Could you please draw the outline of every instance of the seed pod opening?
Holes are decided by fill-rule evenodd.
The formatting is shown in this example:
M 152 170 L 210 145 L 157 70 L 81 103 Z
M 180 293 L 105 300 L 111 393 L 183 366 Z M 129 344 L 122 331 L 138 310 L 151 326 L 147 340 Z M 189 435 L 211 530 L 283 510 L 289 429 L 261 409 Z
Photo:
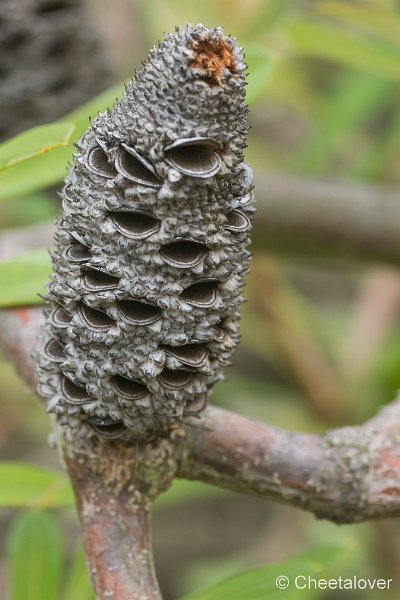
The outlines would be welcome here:
M 139 381 L 133 380 L 123 376 L 119 375 L 114 375 L 111 380 L 114 387 L 118 394 L 124 398 L 130 400 L 137 400 L 142 398 L 146 396 L 149 392 L 146 386 Z
M 234 210 L 227 214 L 226 219 L 227 219 L 224 228 L 232 232 L 242 232 L 246 231 L 251 228 L 250 220 L 246 215 L 239 211 Z
M 117 230 L 125 236 L 129 238 L 139 240 L 144 239 L 157 232 L 160 228 L 160 221 L 152 215 L 135 211 L 121 211 L 119 212 L 112 212 L 108 215 Z
M 104 272 L 93 269 L 89 269 L 82 272 L 82 280 L 84 285 L 88 291 L 97 291 L 112 290 L 117 288 L 119 284 L 119 279 Z
M 64 251 L 64 256 L 67 260 L 71 262 L 71 263 L 82 264 L 88 261 L 92 256 L 88 248 L 82 244 L 78 242 L 74 241 L 71 245 L 66 247 Z
M 91 429 L 99 436 L 105 439 L 111 440 L 119 438 L 126 428 L 122 421 L 116 421 L 110 418 L 104 418 L 93 416 L 89 416 L 91 417 L 87 417 L 86 422 Z
M 139 301 L 129 300 L 118 301 L 118 312 L 121 319 L 127 323 L 142 326 L 151 324 L 159 320 L 162 316 L 162 311 L 159 307 Z
M 60 328 L 67 328 L 73 318 L 67 313 L 63 307 L 59 306 L 55 308 L 55 309 L 51 315 L 49 320 L 55 327 Z
M 116 171 L 113 165 L 109 161 L 106 152 L 100 147 L 95 147 L 91 149 L 88 155 L 87 164 L 89 170 L 96 174 L 107 178 L 111 178 L 116 175 Z
M 187 303 L 200 308 L 209 308 L 213 306 L 217 298 L 218 281 L 201 281 L 193 284 L 185 289 L 180 295 L 180 299 Z
M 176 370 L 165 368 L 162 372 L 157 378 L 159 382 L 163 386 L 168 389 L 174 390 L 178 390 L 186 388 L 191 382 L 193 378 L 192 373 L 188 371 L 180 370 Z
M 115 164 L 117 171 L 129 180 L 133 181 L 136 183 L 153 188 L 161 187 L 162 181 L 157 175 L 151 163 L 138 153 L 135 149 L 122 143 L 122 147 L 118 152 Z
M 203 178 L 207 178 L 216 174 L 220 168 L 221 164 L 221 158 L 215 151 L 220 148 L 219 142 L 210 138 L 199 137 L 193 138 L 179 139 L 166 147 L 165 150 L 166 161 L 172 166 L 182 173 L 189 176 Z
M 76 405 L 81 405 L 89 403 L 94 401 L 96 399 L 94 397 L 88 394 L 85 388 L 77 385 L 64 375 L 61 375 L 61 382 L 60 380 L 62 394 L 68 403 Z
M 54 362 L 62 362 L 66 359 L 63 348 L 59 342 L 54 339 L 50 339 L 45 346 L 44 351 L 48 358 Z
M 208 394 L 204 393 L 193 397 L 186 405 L 183 412 L 184 415 L 197 415 L 204 411 L 208 403 Z
M 166 354 L 176 359 L 185 365 L 192 367 L 199 367 L 203 366 L 207 359 L 209 353 L 207 347 L 202 344 L 188 344 L 181 346 L 164 346 L 164 350 Z
M 92 331 L 97 332 L 106 330 L 116 324 L 114 320 L 105 313 L 101 311 L 88 306 L 82 302 L 78 308 L 78 313 L 81 319 L 86 326 Z
M 204 244 L 190 240 L 178 240 L 180 241 L 173 242 L 164 246 L 160 250 L 160 254 L 166 263 L 177 268 L 186 269 L 196 266 L 202 262 L 206 257 L 208 253 L 208 249 Z

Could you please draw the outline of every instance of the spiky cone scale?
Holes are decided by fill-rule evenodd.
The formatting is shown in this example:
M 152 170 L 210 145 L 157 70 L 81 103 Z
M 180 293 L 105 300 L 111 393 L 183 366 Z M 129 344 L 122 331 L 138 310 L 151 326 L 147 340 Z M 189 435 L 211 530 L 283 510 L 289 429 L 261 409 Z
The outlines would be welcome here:
M 0 139 L 4 139 L 36 125 L 53 121 L 82 104 L 107 87 L 111 81 L 111 70 L 98 33 L 91 23 L 86 3 L 81 0 L 1 0 L 0 5 Z
M 247 130 L 244 100 L 245 66 L 241 50 L 222 30 L 187 25 L 152 49 L 148 62 L 139 70 L 114 108 L 99 116 L 78 143 L 73 166 L 63 191 L 63 213 L 59 222 L 53 259 L 54 273 L 50 281 L 46 308 L 45 347 L 39 354 L 39 392 L 48 399 L 48 407 L 68 427 L 106 437 L 143 438 L 168 430 L 176 423 L 204 410 L 212 385 L 221 379 L 223 367 L 228 364 L 238 341 L 240 294 L 248 268 L 250 215 L 254 212 L 251 171 L 242 160 Z

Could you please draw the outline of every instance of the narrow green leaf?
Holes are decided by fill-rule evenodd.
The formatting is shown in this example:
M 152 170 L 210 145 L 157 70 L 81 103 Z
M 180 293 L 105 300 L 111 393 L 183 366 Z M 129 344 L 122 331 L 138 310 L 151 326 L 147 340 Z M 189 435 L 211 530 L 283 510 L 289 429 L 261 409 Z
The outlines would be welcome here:
M 6 261 L 0 263 L 0 308 L 7 308 L 13 306 L 39 305 L 44 302 L 38 294 L 46 294 L 45 286 L 52 269 L 50 256 L 46 248 L 22 254 L 13 259 Z
M 89 578 L 84 554 L 82 549 L 80 546 L 75 554 L 64 589 L 62 600 L 93 600 L 94 596 L 91 584 Z
M 70 140 L 70 144 L 64 147 L 56 147 L 51 152 L 36 155 L 28 161 L 24 161 L 0 173 L 0 200 L 15 198 L 43 189 L 60 182 L 66 177 L 68 164 L 72 160 L 73 148 L 72 143 L 78 140 L 88 127 L 90 117 L 95 118 L 98 112 L 102 112 L 114 104 L 115 100 L 123 92 L 123 84 L 121 83 L 107 90 L 75 111 L 64 117 L 63 121 L 73 124 L 74 130 Z
M 36 156 L 30 160 L 15 165 L 12 169 L 8 169 L 0 173 L 0 200 L 17 198 L 38 191 L 42 190 L 58 183 L 64 179 L 67 174 L 68 163 L 72 158 L 72 147 L 58 147 L 48 154 Z
M 297 49 L 305 54 L 323 58 L 385 77 L 388 77 L 397 81 L 400 79 L 400 46 L 395 45 L 378 38 L 363 36 L 355 33 L 350 30 L 321 21 L 313 20 L 297 20 L 288 27 L 288 31 Z
M 57 525 L 53 518 L 45 512 L 30 512 L 18 515 L 11 527 L 8 539 L 8 555 L 10 566 L 11 600 L 59 600 L 59 589 L 63 559 L 63 543 L 61 534 Z
M 55 123 L 47 125 L 39 126 L 24 132 L 5 142 L 0 145 L 0 172 L 1 172 L 17 164 L 43 154 L 50 152 L 56 148 L 62 146 L 67 146 L 75 129 L 75 125 L 70 123 Z
M 248 66 L 248 83 L 246 91 L 246 101 L 250 104 L 252 104 L 261 97 L 264 92 L 273 69 L 273 62 L 271 56 L 262 48 L 252 44 L 246 44 L 246 48 L 245 55 Z
M 42 508 L 51 508 L 71 505 L 74 503 L 73 494 L 68 479 L 63 474 L 47 469 L 31 465 L 14 462 L 0 462 L 0 507 L 19 507 Z
M 309 599 L 319 594 L 321 590 L 303 589 L 297 588 L 295 584 L 296 577 L 304 575 L 319 578 L 331 578 L 340 558 L 342 562 L 346 548 L 339 546 L 330 546 L 315 550 L 287 561 L 249 570 L 229 578 L 207 589 L 187 595 L 181 600 L 241 600 L 272 600 L 280 598 L 287 600 Z M 288 586 L 280 590 L 277 580 L 282 576 L 288 579 Z M 301 587 L 304 580 L 298 580 Z

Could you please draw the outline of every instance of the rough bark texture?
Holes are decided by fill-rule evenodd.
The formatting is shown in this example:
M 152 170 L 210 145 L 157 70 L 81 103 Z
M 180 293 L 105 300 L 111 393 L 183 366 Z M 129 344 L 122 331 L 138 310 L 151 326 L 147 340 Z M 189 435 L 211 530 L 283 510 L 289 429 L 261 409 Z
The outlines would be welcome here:
M 102 442 L 93 437 L 84 441 L 79 441 L 73 446 L 68 443 L 62 443 L 64 461 L 74 489 L 91 579 L 98 598 L 102 600 L 113 598 L 120 600 L 155 600 L 161 598 L 154 568 L 151 538 L 151 509 L 153 500 L 168 487 L 176 473 L 175 447 L 179 444 L 180 433 L 175 430 L 173 439 L 159 438 L 156 442 L 129 447 L 122 442 Z
M 178 476 L 228 488 L 234 491 L 261 496 L 300 507 L 313 513 L 318 517 L 324 518 L 340 523 L 351 523 L 379 517 L 395 516 L 400 514 L 400 399 L 387 406 L 377 417 L 360 426 L 335 429 L 319 436 L 288 431 L 272 427 L 211 405 L 198 426 L 187 431 L 186 452 L 178 470 Z

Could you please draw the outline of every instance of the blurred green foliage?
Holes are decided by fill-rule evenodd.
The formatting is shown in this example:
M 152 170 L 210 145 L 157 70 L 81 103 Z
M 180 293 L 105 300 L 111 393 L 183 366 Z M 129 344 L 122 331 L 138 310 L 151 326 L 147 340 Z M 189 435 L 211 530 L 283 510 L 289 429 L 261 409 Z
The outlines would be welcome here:
M 10 528 L 8 543 L 8 553 L 10 568 L 11 598 L 17 600 L 93 600 L 94 596 L 88 579 L 82 550 L 78 548 L 66 575 L 66 580 L 62 581 L 64 562 L 64 543 L 61 530 L 56 520 L 50 515 L 42 511 L 22 512 L 13 522 Z
M 243 572 L 207 588 L 203 591 L 195 592 L 186 596 L 181 600 L 224 600 L 228 598 L 232 600 L 273 600 L 277 598 L 284 598 L 288 600 L 317 598 L 320 594 L 319 590 L 296 588 L 294 583 L 297 576 L 302 576 L 306 573 L 312 577 L 328 579 L 338 575 L 346 562 L 348 555 L 349 549 L 344 546 L 331 546 L 329 547 L 321 547 L 304 555 L 300 555 L 290 560 Z M 286 580 L 283 581 L 283 589 L 279 589 L 276 581 L 282 581 L 282 576 L 288 580 L 288 588 L 285 588 Z
M 249 66 L 248 102 L 252 105 L 250 137 L 246 157 L 255 170 L 397 185 L 400 177 L 400 9 L 396 0 L 301 0 L 132 0 L 142 39 L 142 58 L 163 33 L 186 21 L 222 26 L 244 46 Z M 375 412 L 380 405 L 391 400 L 400 384 L 400 355 L 399 300 L 384 303 L 398 274 L 378 265 L 364 266 L 294 260 L 290 262 L 259 252 L 255 255 L 246 293 L 249 300 L 243 311 L 243 338 L 234 369 L 226 371 L 227 382 L 217 385 L 212 401 L 281 427 L 319 432 L 331 426 L 360 421 Z M 10 600 L 91 599 L 82 553 L 63 547 L 59 526 L 73 498 L 65 477 L 52 470 L 21 463 L 0 463 L 0 506 L 48 510 L 20 513 L 9 530 Z M 123 88 L 120 83 L 55 124 L 34 129 L 0 145 L 0 210 L 2 227 L 15 227 L 54 218 L 59 208 L 46 189 L 63 181 L 75 142 L 87 127 L 89 119 L 112 104 Z M 274 576 L 303 569 L 310 573 L 316 563 L 329 570 L 344 546 L 349 529 L 312 521 L 302 514 L 293 525 L 297 540 L 285 555 L 298 554 L 293 560 L 247 572 L 217 585 L 219 579 L 263 561 L 264 554 L 235 554 L 192 566 L 181 578 L 180 592 L 211 585 L 204 593 L 191 593 L 186 600 L 221 598 L 255 599 L 279 596 L 273 586 Z M 5 458 L 25 456 L 21 448 L 39 447 L 45 437 L 45 418 L 29 406 L 32 400 L 18 384 L 7 366 L 0 366 L 2 385 L 0 408 L 0 442 Z M 400 559 L 400 546 L 396 539 L 381 545 L 385 532 L 398 539 L 398 524 L 390 521 L 386 530 L 377 524 L 351 527 L 352 536 L 364 551 L 346 551 L 346 571 L 364 576 L 389 576 Z M 0 264 L 0 306 L 37 303 L 51 265 L 45 249 Z M 220 497 L 223 502 L 230 494 L 191 482 L 178 482 L 156 503 L 159 511 Z M 384 596 L 398 598 L 399 582 Z M 282 532 L 287 526 L 285 512 L 277 520 Z M 282 554 L 269 547 L 268 559 Z M 326 550 L 326 537 L 338 547 Z M 377 596 L 365 590 L 362 597 L 372 599 Z M 315 553 L 303 556 L 303 546 Z M 328 598 L 321 589 L 314 597 Z M 291 598 L 290 591 L 280 597 Z

